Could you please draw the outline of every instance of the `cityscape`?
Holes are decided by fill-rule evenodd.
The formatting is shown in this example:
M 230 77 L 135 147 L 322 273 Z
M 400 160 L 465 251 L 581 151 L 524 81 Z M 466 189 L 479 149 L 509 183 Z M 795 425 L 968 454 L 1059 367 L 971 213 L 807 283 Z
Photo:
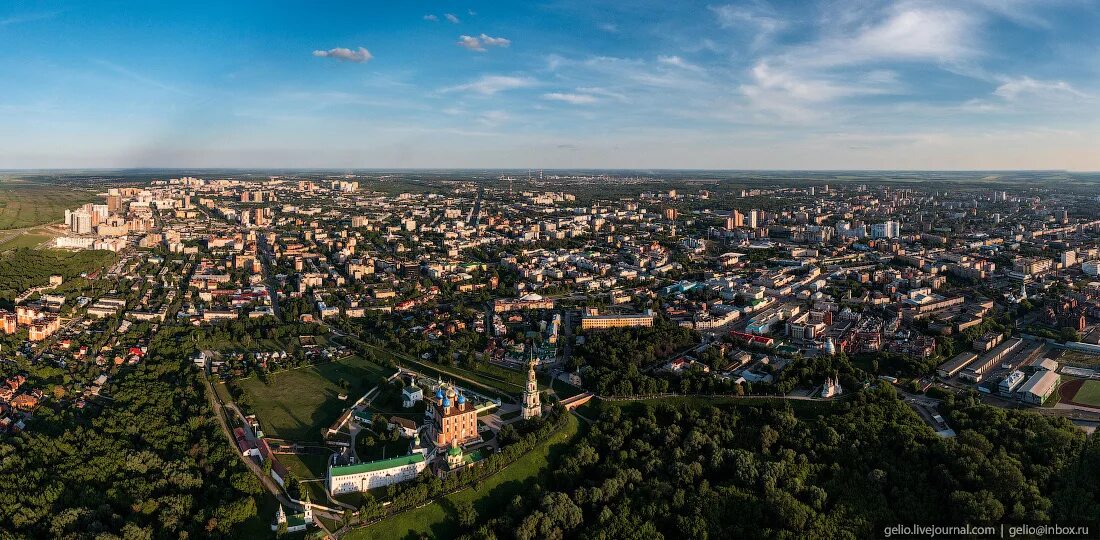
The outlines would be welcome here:
M 345 539 L 1088 538 L 1100 536 L 1100 186 L 1096 6 L 1071 2 L 736 2 L 721 4 L 553 0 L 500 6 L 493 3 L 257 8 L 168 2 L 148 7 L 52 2 L 0 8 L 0 64 L 14 87 L 0 99 L 0 447 L 0 539 Z

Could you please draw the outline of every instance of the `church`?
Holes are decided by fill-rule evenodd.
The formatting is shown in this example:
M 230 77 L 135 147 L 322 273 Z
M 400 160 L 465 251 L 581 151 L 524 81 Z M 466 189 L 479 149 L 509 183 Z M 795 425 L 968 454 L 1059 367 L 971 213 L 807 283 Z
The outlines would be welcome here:
M 476 409 L 468 402 L 467 398 L 452 385 L 442 384 L 437 390 L 433 400 L 429 402 L 425 412 L 427 429 L 429 438 L 439 450 L 454 446 L 462 446 L 479 440 Z
M 308 491 L 305 490 L 303 500 L 304 509 L 302 513 L 287 514 L 282 504 L 279 504 L 276 516 L 275 521 L 271 526 L 271 531 L 277 531 L 280 525 L 285 524 L 287 533 L 305 531 L 313 522 L 312 506 L 309 496 Z

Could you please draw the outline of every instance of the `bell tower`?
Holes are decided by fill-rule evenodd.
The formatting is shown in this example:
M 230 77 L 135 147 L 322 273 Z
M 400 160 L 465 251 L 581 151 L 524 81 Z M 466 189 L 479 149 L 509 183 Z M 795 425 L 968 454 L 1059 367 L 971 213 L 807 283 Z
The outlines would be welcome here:
M 541 409 L 540 398 L 537 383 L 533 353 L 529 355 L 528 364 L 529 371 L 526 386 L 523 395 L 523 403 L 521 416 L 524 420 L 541 416 Z

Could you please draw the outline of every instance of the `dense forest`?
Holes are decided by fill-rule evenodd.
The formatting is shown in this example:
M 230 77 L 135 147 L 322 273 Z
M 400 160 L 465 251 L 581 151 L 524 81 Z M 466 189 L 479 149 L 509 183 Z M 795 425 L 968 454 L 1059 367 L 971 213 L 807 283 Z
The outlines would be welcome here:
M 0 538 L 205 538 L 236 537 L 246 521 L 252 528 L 271 517 L 257 517 L 257 505 L 263 489 L 258 480 L 247 471 L 219 429 L 208 406 L 198 374 L 170 338 L 156 337 L 144 362 L 121 375 L 109 387 L 110 398 L 101 399 L 102 410 L 41 406 L 27 432 L 0 439 Z
M 568 366 L 572 370 L 579 370 L 584 379 L 586 387 L 599 395 L 620 395 L 651 394 L 670 391 L 669 380 L 644 373 L 644 369 L 664 360 L 669 356 L 686 349 L 699 342 L 696 334 L 693 330 L 675 325 L 663 319 L 657 318 L 653 327 L 616 329 L 589 332 L 584 335 L 585 343 L 576 348 Z
M 86 250 L 73 252 L 58 250 L 41 250 L 22 248 L 0 256 L 0 299 L 11 301 L 15 296 L 29 288 L 47 284 L 51 275 L 60 275 L 67 280 L 86 272 L 90 272 L 104 267 L 115 260 L 116 255 L 108 251 L 98 251 Z
M 603 406 L 599 419 L 540 482 L 492 518 L 464 529 L 467 538 L 858 538 L 880 536 L 882 525 L 902 523 L 1078 522 L 1100 516 L 1100 438 L 1087 436 L 1066 420 L 984 406 L 971 396 L 944 407 L 946 416 L 959 433 L 955 439 L 936 436 L 887 386 L 863 392 L 853 400 L 828 405 L 828 411 L 808 407 L 797 414 L 787 405 L 774 404 L 717 408 L 675 401 L 672 405 Z

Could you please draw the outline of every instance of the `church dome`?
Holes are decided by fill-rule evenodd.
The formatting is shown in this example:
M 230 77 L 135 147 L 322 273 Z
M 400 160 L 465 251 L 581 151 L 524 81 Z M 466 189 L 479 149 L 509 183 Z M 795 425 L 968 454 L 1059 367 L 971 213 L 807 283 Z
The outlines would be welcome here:
M 461 394 L 458 395 L 457 402 L 460 406 L 461 405 L 465 404 L 467 400 L 465 396 Z
M 451 398 L 444 398 L 442 404 L 443 407 L 451 407 L 452 403 L 450 399 Z
M 442 399 L 445 397 L 442 388 L 438 388 L 435 397 L 438 399 Z
M 453 446 L 449 448 L 447 452 L 449 456 L 455 456 L 460 455 L 462 454 L 462 450 L 457 446 Z

